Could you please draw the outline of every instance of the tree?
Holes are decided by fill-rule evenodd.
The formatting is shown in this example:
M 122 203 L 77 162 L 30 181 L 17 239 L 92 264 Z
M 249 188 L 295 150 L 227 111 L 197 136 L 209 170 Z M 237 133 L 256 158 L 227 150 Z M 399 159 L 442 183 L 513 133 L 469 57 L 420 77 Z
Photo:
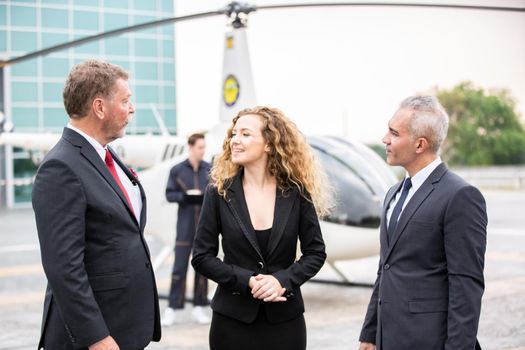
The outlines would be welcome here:
M 450 116 L 450 122 L 448 135 L 443 146 L 442 156 L 450 165 L 466 165 L 470 166 L 481 165 L 525 164 L 525 129 L 519 116 L 515 111 L 515 103 L 507 90 L 500 90 L 492 91 L 487 95 L 483 89 L 475 88 L 471 82 L 462 82 L 450 90 L 437 90 L 436 95 Z

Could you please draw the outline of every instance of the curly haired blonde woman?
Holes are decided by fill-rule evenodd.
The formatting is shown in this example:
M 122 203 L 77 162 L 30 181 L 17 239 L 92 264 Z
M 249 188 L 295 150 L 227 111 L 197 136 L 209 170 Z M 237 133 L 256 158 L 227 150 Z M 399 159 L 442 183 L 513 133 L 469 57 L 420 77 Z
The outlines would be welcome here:
M 206 193 L 196 234 L 192 263 L 196 271 L 216 282 L 218 286 L 211 305 L 214 312 L 210 332 L 210 346 L 211 350 L 262 349 L 304 350 L 306 346 L 306 329 L 303 315 L 304 307 L 300 286 L 319 271 L 326 258 L 325 247 L 317 216 L 327 213 L 329 205 L 325 175 L 320 171 L 309 146 L 296 126 L 280 110 L 266 107 L 256 107 L 243 110 L 234 118 L 223 145 L 223 151 L 216 161 L 211 173 L 212 184 Z M 219 249 L 219 235 L 225 257 L 221 261 L 217 256 Z M 298 239 L 301 247 L 300 259 L 296 259 Z

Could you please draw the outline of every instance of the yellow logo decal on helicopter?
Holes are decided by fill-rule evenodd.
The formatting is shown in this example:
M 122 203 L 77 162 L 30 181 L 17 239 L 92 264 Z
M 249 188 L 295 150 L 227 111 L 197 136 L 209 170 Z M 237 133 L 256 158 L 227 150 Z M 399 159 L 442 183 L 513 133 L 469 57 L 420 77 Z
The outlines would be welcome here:
M 226 43 L 226 48 L 228 49 L 232 49 L 233 47 L 233 36 L 229 36 L 228 38 L 227 36 Z
M 227 106 L 230 107 L 234 105 L 237 101 L 239 97 L 240 90 L 240 86 L 238 81 L 236 77 L 233 75 L 228 75 L 225 80 L 223 86 L 223 99 Z

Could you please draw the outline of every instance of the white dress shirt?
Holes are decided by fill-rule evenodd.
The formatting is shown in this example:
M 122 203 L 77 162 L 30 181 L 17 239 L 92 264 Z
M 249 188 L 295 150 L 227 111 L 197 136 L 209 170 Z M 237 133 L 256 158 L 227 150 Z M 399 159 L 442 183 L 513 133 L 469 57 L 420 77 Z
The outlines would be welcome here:
M 133 184 L 131 181 L 121 168 L 117 162 L 114 162 L 118 177 L 123 185 L 128 194 L 137 220 L 140 225 L 140 215 L 142 208 L 142 203 L 140 190 L 138 186 Z M 72 130 L 78 133 L 82 136 L 91 144 L 103 161 L 104 165 L 106 165 L 105 160 L 106 151 L 106 147 L 102 146 L 99 142 L 79 129 L 75 127 L 68 123 L 67 127 Z
M 442 162 L 441 158 L 437 156 L 437 158 L 417 173 L 411 178 L 412 186 L 409 190 L 401 211 L 400 215 L 401 217 L 402 212 L 416 191 L 418 190 L 428 177 Z M 396 194 L 394 198 L 390 203 L 387 213 L 387 221 L 386 226 L 388 227 L 391 215 L 393 210 L 401 195 L 401 189 Z M 405 179 L 410 176 L 406 173 Z M 399 188 L 402 189 L 402 186 Z

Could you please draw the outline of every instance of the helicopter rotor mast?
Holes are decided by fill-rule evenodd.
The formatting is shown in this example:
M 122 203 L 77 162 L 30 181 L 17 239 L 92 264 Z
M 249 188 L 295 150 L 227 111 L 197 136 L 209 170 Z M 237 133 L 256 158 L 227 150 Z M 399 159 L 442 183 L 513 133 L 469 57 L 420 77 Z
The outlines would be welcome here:
M 231 24 L 234 29 L 245 28 L 247 24 L 247 21 L 249 13 L 254 12 L 258 9 L 254 6 L 247 3 L 242 3 L 235 1 L 233 1 L 226 6 L 222 11 L 229 19 Z

